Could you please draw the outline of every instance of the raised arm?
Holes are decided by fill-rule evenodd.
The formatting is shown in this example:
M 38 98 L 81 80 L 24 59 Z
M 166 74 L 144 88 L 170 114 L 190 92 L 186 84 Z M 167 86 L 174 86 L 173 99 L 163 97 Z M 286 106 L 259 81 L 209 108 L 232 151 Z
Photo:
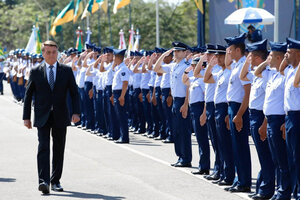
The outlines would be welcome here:
M 168 56 L 172 53 L 173 49 L 171 49 L 167 51 L 160 56 L 154 66 L 154 69 L 153 70 L 158 73 L 166 73 L 162 68 L 162 63 L 164 59 L 164 58 Z
M 188 73 L 189 74 L 191 70 L 192 72 L 193 67 L 192 69 L 192 66 L 188 66 L 190 67 L 186 68 L 182 76 L 182 80 L 183 84 L 185 84 L 187 86 L 191 85 L 190 84 Z
M 225 64 L 226 68 L 231 70 L 231 65 L 233 61 L 231 55 L 231 51 L 229 47 L 226 49 L 225 60 Z
M 253 54 L 249 53 L 244 64 L 240 73 L 240 74 L 239 78 L 243 81 L 250 81 L 247 77 L 247 76 L 249 72 L 249 67 L 251 62 L 252 56 L 252 55 Z
M 83 63 L 83 67 L 87 68 L 88 66 L 87 61 L 94 53 L 95 52 L 91 52 L 89 53 L 88 53 L 86 57 L 84 59 Z
M 213 56 L 213 57 L 209 63 L 207 68 L 206 68 L 203 81 L 205 82 L 203 83 L 215 83 L 215 81 L 212 74 L 212 70 L 213 68 L 217 63 L 218 62 L 216 56 Z
M 281 63 L 279 68 L 279 72 L 283 75 L 285 75 L 284 72 L 285 70 L 288 66 L 287 57 L 286 59 L 287 55 L 286 53 L 284 57 L 284 58 Z
M 203 62 L 207 60 L 207 56 L 206 54 L 200 58 L 199 62 L 198 62 L 194 71 L 194 77 L 199 78 L 203 78 L 203 77 L 200 73 L 200 72 L 203 68 Z
M 134 67 L 133 72 L 134 73 L 143 73 L 141 72 L 143 71 L 138 69 L 141 64 L 144 64 L 145 58 L 147 57 L 143 56 L 136 64 Z
M 269 54 L 268 58 L 257 67 L 254 73 L 255 76 L 262 78 L 262 73 L 266 68 L 269 64 L 270 66 L 270 62 L 272 58 Z
M 299 83 L 300 85 L 300 62 L 298 65 L 298 68 L 295 75 L 294 83 L 294 87 L 299 88 L 300 87 Z

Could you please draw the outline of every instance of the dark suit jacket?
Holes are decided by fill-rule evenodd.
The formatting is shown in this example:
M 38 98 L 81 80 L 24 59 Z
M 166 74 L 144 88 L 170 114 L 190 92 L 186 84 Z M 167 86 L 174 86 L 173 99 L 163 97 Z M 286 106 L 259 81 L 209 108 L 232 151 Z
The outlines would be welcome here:
M 61 64 L 57 62 L 57 66 L 56 77 L 55 83 L 53 91 L 52 91 L 48 82 L 46 70 L 46 63 L 42 64 L 35 68 L 31 70 L 30 76 L 28 82 L 24 99 L 23 116 L 23 120 L 30 119 L 31 113 L 31 106 L 33 94 L 35 99 L 34 108 L 34 112 L 35 116 L 33 125 L 36 127 L 43 127 L 46 123 L 49 117 L 51 110 L 52 105 L 53 107 L 53 114 L 54 122 L 53 126 L 58 127 L 65 127 L 70 125 L 70 117 L 69 112 L 67 106 L 67 94 L 69 90 L 72 101 L 72 106 L 73 114 L 80 114 L 80 103 L 78 91 L 74 76 L 71 68 L 65 65 Z

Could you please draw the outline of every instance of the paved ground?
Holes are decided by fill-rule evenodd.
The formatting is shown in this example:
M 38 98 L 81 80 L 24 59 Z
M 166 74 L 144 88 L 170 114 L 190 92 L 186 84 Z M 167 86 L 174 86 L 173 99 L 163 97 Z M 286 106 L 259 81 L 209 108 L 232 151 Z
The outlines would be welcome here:
M 64 172 L 61 182 L 65 190 L 63 193 L 53 192 L 47 196 L 41 195 L 37 188 L 37 168 L 36 164 L 37 140 L 36 129 L 28 130 L 23 126 L 22 117 L 22 106 L 13 102 L 8 86 L 5 84 L 5 95 L 0 97 L 0 124 L 1 128 L 0 135 L 0 200 L 24 200 L 47 199 L 52 200 L 59 199 L 96 199 L 119 200 L 125 199 L 134 200 L 166 200 L 170 199 L 183 200 L 203 199 L 207 200 L 211 199 L 215 200 L 222 199 L 234 200 L 237 199 L 247 199 L 247 194 L 232 194 L 224 191 L 222 187 L 216 186 L 205 180 L 200 176 L 195 176 L 190 173 L 191 168 L 179 169 L 170 166 L 176 159 L 172 144 L 164 144 L 159 141 L 152 140 L 139 135 L 130 135 L 131 144 L 115 144 L 100 137 L 96 136 L 74 127 L 68 128 L 67 142 L 66 146 Z M 259 168 L 257 157 L 252 141 L 250 145 L 252 154 L 253 182 L 254 182 Z M 193 135 L 193 166 L 197 166 L 198 159 L 197 144 Z M 254 192 L 254 183 L 252 189 Z

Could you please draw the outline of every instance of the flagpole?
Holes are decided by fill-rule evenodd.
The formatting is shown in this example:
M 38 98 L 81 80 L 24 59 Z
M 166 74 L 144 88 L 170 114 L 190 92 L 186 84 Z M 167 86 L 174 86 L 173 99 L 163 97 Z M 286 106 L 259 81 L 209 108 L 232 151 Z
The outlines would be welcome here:
M 101 16 L 100 15 L 101 9 L 99 9 L 98 16 L 98 23 L 97 21 L 98 28 L 98 43 L 101 48 L 101 33 L 100 20 Z
M 156 0 L 156 46 L 159 47 L 160 47 L 160 41 L 159 26 L 159 0 Z
M 279 40 L 279 20 L 278 22 L 279 18 L 279 0 L 275 0 L 274 5 L 274 13 L 275 17 L 274 26 L 274 42 L 278 42 Z
M 111 3 L 109 3 L 108 8 L 108 21 L 109 25 L 110 39 L 110 44 L 112 47 L 112 31 L 111 22 L 110 13 Z
M 129 5 L 129 23 L 131 29 L 131 2 Z

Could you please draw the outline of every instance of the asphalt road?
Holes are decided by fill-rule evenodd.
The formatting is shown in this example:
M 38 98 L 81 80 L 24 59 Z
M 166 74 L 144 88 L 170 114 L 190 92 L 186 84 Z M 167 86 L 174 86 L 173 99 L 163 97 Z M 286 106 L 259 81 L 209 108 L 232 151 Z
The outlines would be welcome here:
M 64 170 L 61 183 L 66 191 L 60 193 L 51 191 L 50 195 L 44 196 L 37 190 L 38 184 L 36 155 L 37 151 L 37 139 L 36 128 L 29 130 L 23 126 L 22 115 L 22 106 L 13 101 L 9 86 L 5 83 L 5 95 L 0 97 L 0 195 L 0 200 L 5 200 L 66 199 L 96 199 L 119 200 L 125 199 L 134 200 L 192 200 L 211 199 L 215 200 L 222 199 L 226 200 L 247 199 L 247 194 L 232 194 L 223 190 L 223 188 L 210 183 L 200 176 L 193 176 L 190 171 L 195 170 L 198 165 L 199 156 L 197 150 L 197 143 L 193 135 L 193 168 L 178 169 L 169 165 L 176 161 L 173 144 L 167 144 L 137 135 L 130 134 L 130 144 L 117 144 L 74 127 L 68 127 L 67 141 L 65 155 Z M 259 169 L 259 165 L 254 145 L 251 139 L 250 147 L 252 156 L 253 182 L 252 192 L 255 187 L 255 179 Z M 211 151 L 212 164 L 214 155 Z

